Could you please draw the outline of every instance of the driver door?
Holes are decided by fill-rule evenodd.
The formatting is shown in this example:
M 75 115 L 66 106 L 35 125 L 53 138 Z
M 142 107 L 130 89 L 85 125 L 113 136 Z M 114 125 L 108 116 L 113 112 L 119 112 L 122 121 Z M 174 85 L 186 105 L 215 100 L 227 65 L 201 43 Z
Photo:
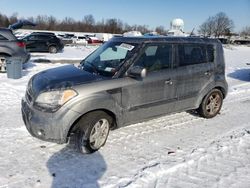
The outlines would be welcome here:
M 173 46 L 169 44 L 151 44 L 145 48 L 144 53 L 140 57 L 134 64 L 133 66 L 140 66 L 147 69 L 147 74 L 145 78 L 132 78 L 128 77 L 131 84 L 122 88 L 122 104 L 125 110 L 124 116 L 127 123 L 139 121 L 170 112 L 172 110 L 174 110 L 174 103 L 176 99 L 176 90 L 175 71 L 172 67 L 173 54 L 172 52 Z

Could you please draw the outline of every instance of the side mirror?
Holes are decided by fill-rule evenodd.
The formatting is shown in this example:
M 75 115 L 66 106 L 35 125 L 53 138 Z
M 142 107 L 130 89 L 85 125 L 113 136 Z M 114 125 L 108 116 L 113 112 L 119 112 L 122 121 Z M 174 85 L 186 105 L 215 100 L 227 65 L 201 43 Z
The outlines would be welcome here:
M 147 72 L 145 68 L 138 66 L 134 66 L 130 68 L 127 73 L 129 77 L 136 78 L 140 77 L 142 78 L 146 77 Z

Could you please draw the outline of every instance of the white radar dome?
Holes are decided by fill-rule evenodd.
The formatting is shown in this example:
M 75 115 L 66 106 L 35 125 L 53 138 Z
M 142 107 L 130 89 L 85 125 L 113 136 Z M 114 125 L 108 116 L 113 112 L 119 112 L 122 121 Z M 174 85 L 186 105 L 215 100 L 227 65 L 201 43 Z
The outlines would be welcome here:
M 171 28 L 171 29 L 182 30 L 184 29 L 184 21 L 182 19 L 178 18 L 174 19 L 173 19 L 170 24 Z

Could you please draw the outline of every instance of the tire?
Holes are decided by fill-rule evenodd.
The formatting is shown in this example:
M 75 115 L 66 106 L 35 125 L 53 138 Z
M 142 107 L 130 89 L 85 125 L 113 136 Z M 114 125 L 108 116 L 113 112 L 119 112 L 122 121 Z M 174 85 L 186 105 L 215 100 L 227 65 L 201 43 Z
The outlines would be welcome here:
M 59 52 L 58 51 L 57 47 L 55 46 L 50 46 L 49 48 L 49 52 L 54 54 L 55 53 Z
M 88 153 L 92 153 L 100 149 L 106 142 L 113 120 L 108 114 L 102 111 L 95 111 L 85 115 L 81 118 L 77 124 L 77 129 L 74 135 L 74 139 L 75 145 L 77 149 L 79 152 L 84 154 Z
M 223 95 L 221 91 L 217 89 L 213 89 L 205 96 L 200 105 L 200 106 L 197 111 L 202 117 L 207 118 L 212 118 L 216 116 L 220 111 L 223 103 Z

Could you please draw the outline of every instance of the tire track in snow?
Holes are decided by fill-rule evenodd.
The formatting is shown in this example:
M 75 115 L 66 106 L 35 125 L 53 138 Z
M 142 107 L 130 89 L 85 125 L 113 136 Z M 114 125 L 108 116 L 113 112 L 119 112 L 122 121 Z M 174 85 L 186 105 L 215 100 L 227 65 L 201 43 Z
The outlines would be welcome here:
M 177 163 L 176 165 L 168 166 L 168 164 L 161 163 L 157 163 L 146 168 L 140 170 L 126 183 L 121 180 L 119 185 L 126 185 L 124 187 L 141 187 L 155 187 L 159 188 L 172 187 L 235 187 L 245 187 L 250 184 L 250 158 L 249 160 L 250 152 L 250 126 L 248 130 L 242 130 L 235 135 L 234 132 L 213 143 L 207 148 L 199 148 L 194 152 L 185 157 L 185 161 L 181 163 Z M 183 154 L 177 152 L 177 156 Z
M 155 119 L 127 126 L 110 132 L 109 139 L 108 137 L 107 143 L 108 143 L 112 144 L 117 143 L 137 137 L 137 138 L 141 136 L 142 137 L 149 134 L 154 133 L 165 130 L 173 131 L 181 129 L 182 127 L 190 124 L 194 122 L 202 122 L 207 121 L 207 120 L 197 115 L 198 114 L 183 112 L 179 112 L 181 113 L 169 114 L 165 115 Z M 249 94 L 250 90 L 242 93 L 229 93 L 228 96 L 224 102 L 223 106 L 221 110 L 220 115 L 224 115 L 225 114 L 230 110 L 230 106 L 232 103 L 239 102 L 244 102 L 249 100 L 250 98 Z M 245 83 L 241 85 L 239 86 L 249 86 L 249 83 Z
M 191 123 L 198 122 L 196 123 L 201 122 L 207 121 L 207 120 L 193 113 L 182 112 L 180 113 L 172 114 L 159 117 L 159 118 L 147 121 L 140 123 L 127 126 L 110 132 L 109 139 L 108 137 L 107 143 L 113 144 L 116 143 L 122 143 L 122 141 L 126 140 L 130 140 L 133 138 L 143 137 L 146 135 L 166 130 L 169 131 L 176 131 L 180 129 L 184 126 L 193 125 L 195 125 Z M 220 114 L 224 114 L 230 109 L 224 108 L 226 109 L 222 109 Z

